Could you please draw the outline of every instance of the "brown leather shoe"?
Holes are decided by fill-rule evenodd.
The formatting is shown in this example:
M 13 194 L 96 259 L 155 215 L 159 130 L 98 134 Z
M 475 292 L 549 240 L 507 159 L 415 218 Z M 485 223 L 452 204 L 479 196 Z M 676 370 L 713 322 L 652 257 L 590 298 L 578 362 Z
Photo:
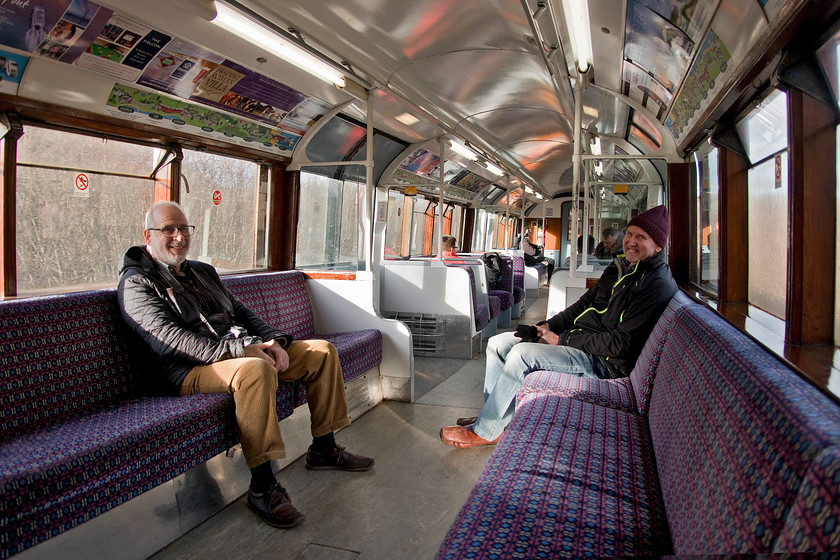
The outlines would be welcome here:
M 492 441 L 486 440 L 477 435 L 473 430 L 472 426 L 457 426 L 443 427 L 440 431 L 440 439 L 445 443 L 454 447 L 463 448 L 469 448 L 477 446 L 491 445 L 497 443 L 502 434 Z
M 306 517 L 292 505 L 289 494 L 282 485 L 276 483 L 268 491 L 258 494 L 249 488 L 247 501 L 248 507 L 256 513 L 269 525 L 280 528 L 289 528 L 298 526 Z
M 468 426 L 474 424 L 477 420 L 477 416 L 473 416 L 471 417 L 462 417 L 457 419 L 456 424 L 460 426 Z
M 325 470 L 329 469 L 336 470 L 352 471 L 355 472 L 369 470 L 374 464 L 375 459 L 347 452 L 344 447 L 336 445 L 331 452 L 327 453 L 316 451 L 310 446 L 306 456 L 306 468 L 314 470 Z

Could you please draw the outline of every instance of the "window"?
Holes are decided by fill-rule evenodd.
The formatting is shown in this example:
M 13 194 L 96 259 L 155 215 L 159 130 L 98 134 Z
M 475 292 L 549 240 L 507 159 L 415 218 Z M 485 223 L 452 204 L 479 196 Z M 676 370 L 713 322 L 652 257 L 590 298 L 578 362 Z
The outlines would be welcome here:
M 780 91 L 775 91 L 736 126 L 753 166 L 748 170 L 748 261 L 749 265 L 748 292 L 749 303 L 782 319 L 786 317 L 788 203 L 787 95 Z
M 145 212 L 154 200 L 156 181 L 148 178 L 164 153 L 162 149 L 27 125 L 17 145 L 17 191 L 16 248 L 18 293 L 28 295 L 48 291 L 66 291 L 116 285 L 121 257 L 129 246 L 143 244 L 142 230 Z M 157 176 L 168 180 L 169 168 L 165 167 Z
M 358 270 L 364 268 L 364 264 L 361 217 L 365 194 L 365 184 L 353 181 L 342 181 L 302 171 L 300 177 L 300 197 L 296 255 L 296 267 L 338 270 Z
M 720 231 L 719 210 L 718 149 L 706 144 L 703 148 L 694 154 L 695 167 L 694 174 L 696 205 L 696 215 L 693 220 L 696 237 L 693 250 L 694 260 L 692 279 L 695 283 L 713 293 L 717 293 L 719 281 L 719 235 Z
M 269 179 L 269 166 L 242 159 L 185 149 L 181 175 L 187 179 L 181 181 L 181 205 L 190 222 L 197 227 L 191 242 L 190 258 L 210 263 L 221 272 L 239 271 L 265 267 L 267 198 Z

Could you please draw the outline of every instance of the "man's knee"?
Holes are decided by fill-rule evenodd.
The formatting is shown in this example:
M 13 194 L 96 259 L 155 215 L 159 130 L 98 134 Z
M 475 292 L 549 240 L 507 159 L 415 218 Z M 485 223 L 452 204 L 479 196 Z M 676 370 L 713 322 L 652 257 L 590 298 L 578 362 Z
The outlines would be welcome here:
M 500 358 L 504 359 L 514 347 L 518 344 L 519 340 L 511 331 L 493 336 L 488 340 L 487 349 L 488 355 L 498 354 Z
M 278 379 L 277 372 L 273 366 L 266 361 L 260 358 L 244 358 L 234 380 L 234 390 L 241 390 L 248 387 L 262 386 L 271 390 L 276 390 L 278 386 Z

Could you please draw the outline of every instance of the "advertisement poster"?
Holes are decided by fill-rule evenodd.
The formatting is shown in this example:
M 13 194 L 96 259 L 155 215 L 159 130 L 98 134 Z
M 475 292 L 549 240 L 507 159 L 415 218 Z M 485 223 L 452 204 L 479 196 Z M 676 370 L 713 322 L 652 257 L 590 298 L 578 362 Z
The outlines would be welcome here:
M 643 69 L 631 62 L 625 61 L 624 66 L 624 81 L 628 82 L 631 86 L 635 86 L 644 94 L 646 94 L 663 109 L 667 110 L 673 98 L 673 94 Z
M 210 74 L 223 62 L 224 58 L 216 55 L 191 43 L 176 38 L 154 56 L 137 81 L 138 85 L 144 86 L 186 99 L 191 97 L 199 83 Z
M 108 10 L 101 9 L 99 5 L 87 0 L 39 0 L 36 4 L 30 1 L 0 2 L 0 38 L 3 45 L 49 58 L 72 62 L 86 48 L 100 23 L 112 13 Z
M 468 170 L 464 170 L 450 182 L 452 185 L 464 188 L 474 193 L 479 191 L 492 182 Z
M 642 4 L 654 11 L 684 32 L 695 42 L 701 38 L 702 34 L 712 17 L 719 0 L 637 0 Z
M 281 130 L 267 127 L 204 107 L 156 93 L 152 93 L 122 84 L 115 84 L 109 96 L 107 103 L 109 114 L 127 120 L 142 121 L 162 127 L 172 129 L 188 127 L 190 133 L 267 151 L 291 152 L 301 137 Z
M 428 176 L 440 167 L 440 159 L 438 155 L 428 151 L 423 148 L 419 148 L 407 158 L 403 162 L 400 166 L 402 169 L 425 176 Z
M 87 49 L 76 62 L 76 65 L 122 80 L 134 82 L 139 78 L 141 72 L 171 39 L 171 37 L 120 15 L 115 14 L 108 21 Z
M 278 125 L 305 97 L 302 93 L 238 65 L 232 61 L 226 60 L 202 80 L 191 99 L 274 126 Z
M 16 94 L 18 90 L 20 82 L 29 58 L 24 56 L 1 50 L 0 51 L 0 93 L 12 94 Z
M 628 5 L 627 23 L 624 56 L 644 69 L 658 80 L 669 92 L 674 93 L 688 66 L 694 43 L 678 28 L 649 8 L 634 0 L 629 0 Z
M 673 135 L 675 139 L 679 139 L 684 129 L 697 117 L 700 109 L 704 102 L 712 96 L 723 81 L 719 78 L 727 69 L 730 58 L 730 52 L 715 33 L 711 31 L 705 37 L 695 61 L 686 78 L 685 83 L 671 110 L 665 123 Z

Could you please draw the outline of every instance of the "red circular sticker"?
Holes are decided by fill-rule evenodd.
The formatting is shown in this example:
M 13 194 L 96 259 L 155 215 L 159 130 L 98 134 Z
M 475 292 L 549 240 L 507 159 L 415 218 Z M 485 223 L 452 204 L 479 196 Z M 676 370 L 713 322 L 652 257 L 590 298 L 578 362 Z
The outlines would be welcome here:
M 89 185 L 89 181 L 88 177 L 84 174 L 78 174 L 75 180 L 75 186 L 79 191 L 83 191 L 87 189 Z
M 217 190 L 213 192 L 212 198 L 214 205 L 218 205 L 217 206 L 221 204 L 222 196 L 220 191 L 218 190 Z

